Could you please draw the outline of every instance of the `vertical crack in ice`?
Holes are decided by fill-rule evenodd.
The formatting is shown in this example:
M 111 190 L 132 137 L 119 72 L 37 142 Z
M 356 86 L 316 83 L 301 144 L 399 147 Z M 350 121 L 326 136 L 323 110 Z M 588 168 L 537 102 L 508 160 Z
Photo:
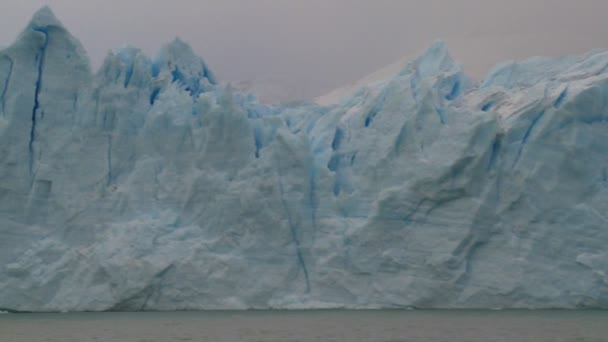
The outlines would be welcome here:
M 40 105 L 39 100 L 39 96 L 42 84 L 42 76 L 44 68 L 46 50 L 48 46 L 49 38 L 49 33 L 47 28 L 43 27 L 33 28 L 34 31 L 42 33 L 44 36 L 44 41 L 40 48 L 36 58 L 37 62 L 37 77 L 35 85 L 34 102 L 31 118 L 32 123 L 31 124 L 30 137 L 28 146 L 29 156 L 29 169 L 30 175 L 33 174 L 34 154 L 34 145 L 36 138 L 37 114 Z
M 567 85 L 562 92 L 560 94 L 554 103 L 554 108 L 557 108 L 561 106 L 566 98 L 568 94 L 569 87 Z
M 377 97 L 373 106 L 368 113 L 365 119 L 364 123 L 365 127 L 369 127 L 378 114 L 381 112 L 384 106 L 384 102 L 386 101 L 387 93 L 386 95 L 386 90 L 383 90 Z
M 331 146 L 333 153 L 328 165 L 328 170 L 335 172 L 334 188 L 333 191 L 335 196 L 339 195 L 341 191 L 343 181 L 342 177 L 343 177 L 340 167 L 341 162 L 342 158 L 342 153 L 339 152 L 340 147 L 344 138 L 344 130 L 337 126 Z M 367 118 L 366 120 L 366 127 L 367 125 Z
M 212 85 L 217 85 L 217 81 L 206 64 L 207 63 L 202 62 L 202 68 L 203 68 L 201 76 L 208 80 Z
M 526 145 L 535 127 L 545 114 L 545 111 L 543 110 L 533 118 L 522 139 L 522 141 L 513 165 L 513 167 L 515 167 L 519 161 Z
M 193 77 L 188 78 L 179 68 L 177 65 L 173 70 L 171 74 L 172 74 L 172 82 L 177 84 L 184 90 L 190 93 L 190 96 L 196 99 L 202 92 L 200 83 L 200 79 Z
M 461 87 L 461 83 L 458 79 L 454 84 L 450 92 L 445 98 L 450 101 L 455 100 L 460 94 Z
M 164 279 L 170 271 L 171 272 L 175 267 L 175 264 L 170 264 L 159 272 L 155 274 L 149 285 L 142 291 L 145 296 L 139 311 L 145 311 L 149 307 L 149 303 L 153 296 L 157 302 L 159 297 L 160 297 L 163 285 Z
M 414 69 L 411 75 L 410 76 L 410 88 L 413 101 L 415 105 L 418 105 L 418 84 L 420 80 L 420 73 L 418 67 L 414 67 Z
M 124 88 L 127 88 L 129 85 L 131 81 L 134 71 L 134 62 L 133 60 L 129 60 L 126 66 L 126 71 L 125 75 Z
M 404 143 L 407 136 L 407 123 L 404 123 L 401 127 L 400 131 L 395 140 L 394 147 L 394 151 L 396 155 L 399 155 L 401 151 L 401 148 Z
M 491 148 L 491 152 L 486 171 L 488 171 L 492 169 L 496 163 L 498 158 L 502 143 L 502 136 L 498 135 L 495 138 Z
M 95 102 L 94 110 L 94 114 L 93 118 L 95 123 L 97 122 L 97 118 L 99 113 L 99 96 L 100 98 L 99 92 L 96 91 L 94 94 Z
M 8 89 L 12 75 L 14 64 L 13 59 L 8 56 L 5 55 L 1 57 L 7 60 L 9 64 L 7 65 L 9 66 L 2 93 L 0 95 L 0 103 L 2 111 L 2 113 L 6 113 L 6 97 Z
M 256 159 L 260 159 L 260 152 L 263 147 L 263 136 L 261 127 L 257 124 L 254 128 L 254 135 L 255 155 Z
M 496 202 L 498 202 L 501 200 L 502 186 L 502 172 L 499 170 L 496 176 L 494 187 L 495 189 L 496 198 Z
M 473 270 L 472 266 L 473 260 L 477 252 L 484 243 L 479 239 L 473 231 L 470 231 L 468 235 L 462 240 L 458 247 L 454 250 L 453 255 L 456 258 L 451 262 L 456 267 L 464 265 L 464 269 L 457 282 L 462 288 L 469 286 Z
M 107 186 L 109 186 L 112 182 L 112 177 L 113 179 L 112 172 L 112 138 L 111 134 L 108 134 L 107 137 Z
M 155 102 L 161 90 L 161 88 L 159 87 L 155 87 L 152 91 L 150 97 L 149 102 L 151 106 L 154 105 Z
M 340 127 L 337 127 L 335 131 L 334 137 L 332 141 L 332 150 L 334 151 L 340 148 L 341 143 L 344 136 L 344 132 L 343 131 Z
M 343 178 L 342 172 L 340 168 L 341 160 L 341 156 L 339 152 L 334 152 L 327 166 L 329 170 L 334 172 L 334 181 L 333 192 L 335 196 L 339 196 L 341 192 L 343 183 Z
M 298 235 L 298 228 L 294 221 L 288 206 L 287 200 L 285 197 L 285 192 L 282 177 L 282 172 L 281 161 L 280 156 L 277 156 L 278 177 L 278 181 L 281 200 L 281 203 L 287 216 L 288 222 L 290 229 L 292 240 L 296 248 L 296 252 L 298 264 L 304 275 L 306 284 L 306 293 L 310 293 L 310 285 L 309 276 L 306 264 L 303 255 L 300 241 Z
M 311 160 L 311 164 L 309 167 L 309 203 L 310 211 L 313 242 L 315 239 L 317 227 L 317 208 L 318 206 L 316 192 L 316 170 L 313 161 Z
M 436 111 L 438 115 L 440 123 L 443 124 L 447 123 L 446 122 L 445 117 L 445 110 L 441 108 L 436 108 Z
M 468 250 L 464 258 L 465 266 L 464 273 L 462 277 L 462 283 L 465 287 L 469 286 L 471 280 L 472 272 L 473 274 L 472 264 L 476 254 L 480 248 L 484 244 L 480 241 L 475 241 Z

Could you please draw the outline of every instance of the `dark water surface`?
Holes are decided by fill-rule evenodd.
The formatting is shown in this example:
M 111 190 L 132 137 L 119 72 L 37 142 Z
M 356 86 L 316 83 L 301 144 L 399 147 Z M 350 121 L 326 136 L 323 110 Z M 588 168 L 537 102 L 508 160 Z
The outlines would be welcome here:
M 608 342 L 608 311 L 364 311 L 296 311 L 198 312 L 128 313 L 42 314 L 0 314 L 0 342 L 23 341 L 32 342 L 43 341 L 74 342 L 91 341 L 163 342 L 168 341 L 211 341 L 215 342 L 262 341 L 288 342 L 293 341 L 380 341 L 391 342 L 403 341 L 414 342 L 423 341 L 456 342 L 517 342 L 521 341 L 540 342 L 583 342 Z

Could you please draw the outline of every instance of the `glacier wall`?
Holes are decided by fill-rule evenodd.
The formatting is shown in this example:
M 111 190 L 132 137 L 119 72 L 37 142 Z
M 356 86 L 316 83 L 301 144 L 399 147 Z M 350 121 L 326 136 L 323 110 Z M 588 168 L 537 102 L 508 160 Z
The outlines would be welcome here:
M 179 39 L 165 46 L 155 59 L 147 58 L 140 50 L 128 47 L 109 54 L 100 70 L 94 75 L 82 45 L 45 8 L 38 12 L 14 44 L 0 52 L 0 308 L 19 311 L 179 310 L 269 308 L 608 308 L 608 51 L 597 51 L 581 57 L 539 58 L 497 66 L 480 85 L 468 79 L 439 42 L 393 77 L 363 88 L 333 104 L 261 105 L 250 95 L 235 93 L 219 84 L 204 62 Z

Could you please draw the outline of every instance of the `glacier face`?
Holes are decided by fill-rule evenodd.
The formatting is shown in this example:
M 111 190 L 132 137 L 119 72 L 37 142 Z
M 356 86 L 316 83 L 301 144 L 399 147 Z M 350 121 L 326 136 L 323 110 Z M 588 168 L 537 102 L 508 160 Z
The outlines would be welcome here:
M 247 308 L 406 307 L 431 308 L 608 308 L 608 51 L 591 52 L 587 56 L 531 60 L 497 66 L 480 85 L 468 79 L 441 43 L 436 43 L 392 78 L 362 88 L 333 104 L 261 105 L 250 95 L 235 93 L 219 84 L 204 62 L 179 39 L 165 46 L 154 61 L 130 46 L 110 54 L 95 75 L 81 46 L 46 8 L 39 11 L 14 44 L 0 53 L 0 308 L 23 311 L 243 309 Z

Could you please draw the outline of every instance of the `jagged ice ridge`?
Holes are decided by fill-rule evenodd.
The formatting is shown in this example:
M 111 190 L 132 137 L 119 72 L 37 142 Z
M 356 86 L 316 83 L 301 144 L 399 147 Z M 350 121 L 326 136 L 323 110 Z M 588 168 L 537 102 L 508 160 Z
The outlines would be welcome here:
M 439 41 L 391 78 L 361 88 L 333 104 L 263 105 L 251 96 L 220 86 L 204 62 L 179 39 L 165 46 L 154 60 L 130 46 L 109 54 L 97 74 L 92 73 L 88 57 L 80 44 L 46 8 L 39 11 L 13 45 L 0 51 L 0 310 L 26 311 L 247 309 L 252 308 L 578 308 L 608 308 L 608 51 L 596 51 L 581 57 L 539 58 L 499 65 L 479 84 L 469 80 Z

